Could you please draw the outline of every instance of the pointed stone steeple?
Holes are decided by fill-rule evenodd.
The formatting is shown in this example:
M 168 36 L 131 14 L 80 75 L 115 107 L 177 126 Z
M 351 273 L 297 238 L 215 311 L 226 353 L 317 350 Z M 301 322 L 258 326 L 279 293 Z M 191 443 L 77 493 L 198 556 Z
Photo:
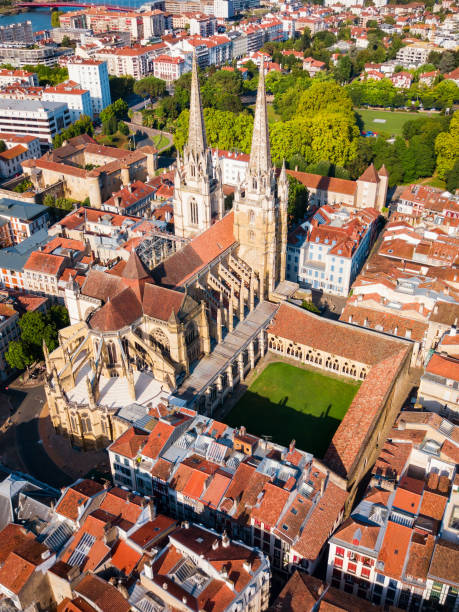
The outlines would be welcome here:
M 187 146 L 190 152 L 193 152 L 196 156 L 205 152 L 207 148 L 206 134 L 202 108 L 201 97 L 198 78 L 196 52 L 193 53 L 191 88 L 190 104 L 189 127 L 188 139 Z
M 260 173 L 268 173 L 271 169 L 271 160 L 268 123 L 266 98 L 264 58 L 262 58 L 259 74 L 259 78 L 256 103 L 254 123 L 252 141 L 249 168 L 250 174 Z

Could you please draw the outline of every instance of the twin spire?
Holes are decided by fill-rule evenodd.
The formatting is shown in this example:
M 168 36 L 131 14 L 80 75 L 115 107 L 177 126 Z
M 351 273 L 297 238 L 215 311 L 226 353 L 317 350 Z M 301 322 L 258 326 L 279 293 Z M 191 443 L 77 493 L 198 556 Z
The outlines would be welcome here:
M 267 110 L 265 79 L 264 57 L 263 55 L 260 67 L 253 131 L 249 167 L 250 174 L 266 173 L 271 170 L 271 159 Z
M 196 156 L 205 152 L 207 148 L 206 132 L 203 115 L 201 97 L 198 77 L 196 53 L 193 51 L 192 72 L 190 102 L 189 128 L 188 139 L 188 149 L 193 152 Z
M 253 131 L 249 169 L 251 175 L 268 173 L 272 169 L 270 148 L 266 98 L 265 79 L 264 59 L 263 57 L 260 68 Z M 207 151 L 207 143 L 198 76 L 196 53 L 193 52 L 190 104 L 189 128 L 187 148 L 197 156 Z

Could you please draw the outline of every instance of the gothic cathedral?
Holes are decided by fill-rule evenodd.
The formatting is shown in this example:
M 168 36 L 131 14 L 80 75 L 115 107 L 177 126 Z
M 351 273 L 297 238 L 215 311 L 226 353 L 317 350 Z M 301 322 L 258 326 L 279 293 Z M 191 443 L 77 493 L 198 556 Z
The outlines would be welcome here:
M 250 160 L 246 177 L 236 188 L 233 207 L 234 215 L 234 236 L 239 245 L 238 256 L 248 265 L 258 278 L 260 299 L 269 299 L 277 284 L 285 280 L 287 229 L 288 182 L 284 165 L 277 179 L 271 160 L 265 84 L 264 64 L 260 68 Z M 221 174 L 219 165 L 213 171 L 210 151 L 207 144 L 198 79 L 196 56 L 193 60 L 188 141 L 184 148 L 183 158 L 178 157 L 175 177 L 174 210 L 175 231 L 178 236 L 192 237 L 207 229 L 224 215 L 224 207 Z

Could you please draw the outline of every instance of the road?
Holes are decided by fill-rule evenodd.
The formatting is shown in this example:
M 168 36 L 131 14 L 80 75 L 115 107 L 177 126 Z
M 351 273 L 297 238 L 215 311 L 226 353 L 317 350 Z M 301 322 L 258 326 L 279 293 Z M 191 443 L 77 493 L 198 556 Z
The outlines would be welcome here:
M 72 480 L 54 464 L 45 451 L 41 443 L 38 426 L 39 418 L 45 399 L 45 394 L 42 386 L 27 389 L 23 388 L 11 388 L 0 395 L 0 401 L 5 405 L 10 402 L 15 410 L 11 418 L 11 427 L 5 432 L 0 435 L 0 451 L 4 462 L 8 467 L 29 473 L 36 478 L 58 488 L 69 484 Z M 14 449 L 10 448 L 14 444 Z
M 152 137 L 161 135 L 168 139 L 168 144 L 159 149 L 158 152 L 168 149 L 173 143 L 173 134 L 163 131 L 156 129 L 143 126 L 132 122 L 128 122 L 127 124 L 132 131 L 139 131 L 145 133 L 147 136 Z

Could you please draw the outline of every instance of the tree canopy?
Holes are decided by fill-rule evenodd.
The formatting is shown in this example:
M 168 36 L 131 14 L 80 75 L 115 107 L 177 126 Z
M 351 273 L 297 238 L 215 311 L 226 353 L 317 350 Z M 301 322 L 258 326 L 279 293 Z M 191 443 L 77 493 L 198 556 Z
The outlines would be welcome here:
M 134 93 L 142 97 L 147 97 L 156 98 L 162 96 L 166 91 L 166 83 L 161 79 L 159 79 L 153 76 L 149 76 L 135 82 L 133 88 Z
M 21 330 L 21 339 L 10 343 L 8 350 L 5 354 L 5 357 L 10 366 L 19 369 L 23 369 L 42 359 L 43 359 L 43 340 L 49 351 L 53 351 L 58 345 L 58 330 L 70 324 L 67 310 L 64 306 L 54 305 L 44 314 L 39 311 L 26 312 L 19 320 L 19 326 Z

